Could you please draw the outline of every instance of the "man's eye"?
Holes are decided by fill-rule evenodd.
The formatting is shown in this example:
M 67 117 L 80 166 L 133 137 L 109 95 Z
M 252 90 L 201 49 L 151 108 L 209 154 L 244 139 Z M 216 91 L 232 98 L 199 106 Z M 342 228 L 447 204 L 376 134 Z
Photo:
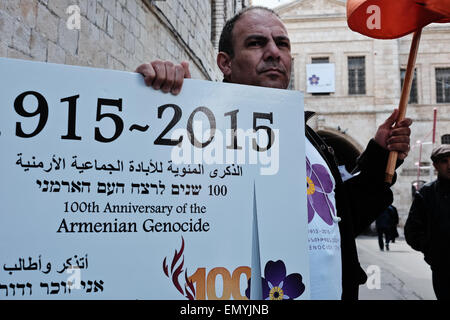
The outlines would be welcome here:
M 260 46 L 262 43 L 262 41 L 258 41 L 256 39 L 255 41 L 251 41 L 247 44 L 250 46 Z

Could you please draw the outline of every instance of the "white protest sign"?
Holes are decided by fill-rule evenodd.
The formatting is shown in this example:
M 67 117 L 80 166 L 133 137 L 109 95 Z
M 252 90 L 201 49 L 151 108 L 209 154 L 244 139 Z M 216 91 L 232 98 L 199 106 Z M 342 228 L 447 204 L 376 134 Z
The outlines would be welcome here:
M 146 87 L 141 74 L 7 59 L 0 59 L 0 193 L 2 206 L 0 210 L 0 299 L 248 299 L 253 258 L 255 277 L 263 277 L 260 299 L 309 299 L 309 290 L 303 108 L 303 96 L 297 92 L 186 79 L 181 94 L 174 96 Z

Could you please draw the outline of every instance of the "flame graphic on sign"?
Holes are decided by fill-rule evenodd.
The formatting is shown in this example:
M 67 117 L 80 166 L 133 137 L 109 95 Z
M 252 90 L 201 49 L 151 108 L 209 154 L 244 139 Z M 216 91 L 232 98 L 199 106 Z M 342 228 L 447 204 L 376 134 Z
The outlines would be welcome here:
M 182 242 L 181 247 L 179 253 L 176 249 L 170 268 L 170 274 L 169 271 L 169 267 L 167 263 L 167 256 L 163 261 L 163 269 L 166 276 L 171 279 L 173 283 L 179 292 L 184 296 L 190 300 L 195 300 L 195 288 L 191 280 L 190 281 L 187 274 L 187 270 L 184 270 L 185 275 L 184 280 L 185 280 L 184 289 L 183 288 L 179 281 L 179 277 L 183 270 L 184 262 L 184 258 L 183 254 L 185 245 L 184 239 L 182 236 Z M 182 257 L 181 264 L 179 262 Z

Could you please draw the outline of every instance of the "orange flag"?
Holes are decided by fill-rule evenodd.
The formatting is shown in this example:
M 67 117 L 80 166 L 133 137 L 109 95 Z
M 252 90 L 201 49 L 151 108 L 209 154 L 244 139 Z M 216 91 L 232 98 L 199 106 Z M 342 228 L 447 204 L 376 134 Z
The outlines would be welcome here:
M 347 18 L 349 27 L 354 31 L 373 38 L 382 39 L 392 39 L 401 37 L 413 32 L 433 22 L 450 22 L 450 15 L 446 15 L 445 12 L 450 10 L 450 0 L 347 0 Z

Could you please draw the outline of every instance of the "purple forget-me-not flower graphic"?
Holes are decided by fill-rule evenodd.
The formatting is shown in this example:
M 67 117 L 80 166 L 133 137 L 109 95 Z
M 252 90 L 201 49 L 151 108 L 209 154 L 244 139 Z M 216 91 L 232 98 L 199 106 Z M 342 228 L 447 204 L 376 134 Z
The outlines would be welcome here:
M 316 212 L 323 221 L 329 225 L 333 225 L 333 217 L 335 214 L 335 209 L 328 196 L 333 190 L 333 183 L 327 169 L 321 164 L 311 164 L 307 156 L 306 159 L 306 169 L 307 191 L 308 223 L 311 222 Z
M 267 261 L 264 272 L 264 278 L 261 278 L 262 284 L 262 299 L 267 300 L 291 300 L 299 297 L 305 291 L 305 286 L 302 281 L 302 276 L 298 273 L 286 274 L 286 267 L 283 261 L 280 260 L 276 261 Z M 251 278 L 248 282 L 248 287 L 245 292 L 246 296 L 250 299 L 250 290 Z

